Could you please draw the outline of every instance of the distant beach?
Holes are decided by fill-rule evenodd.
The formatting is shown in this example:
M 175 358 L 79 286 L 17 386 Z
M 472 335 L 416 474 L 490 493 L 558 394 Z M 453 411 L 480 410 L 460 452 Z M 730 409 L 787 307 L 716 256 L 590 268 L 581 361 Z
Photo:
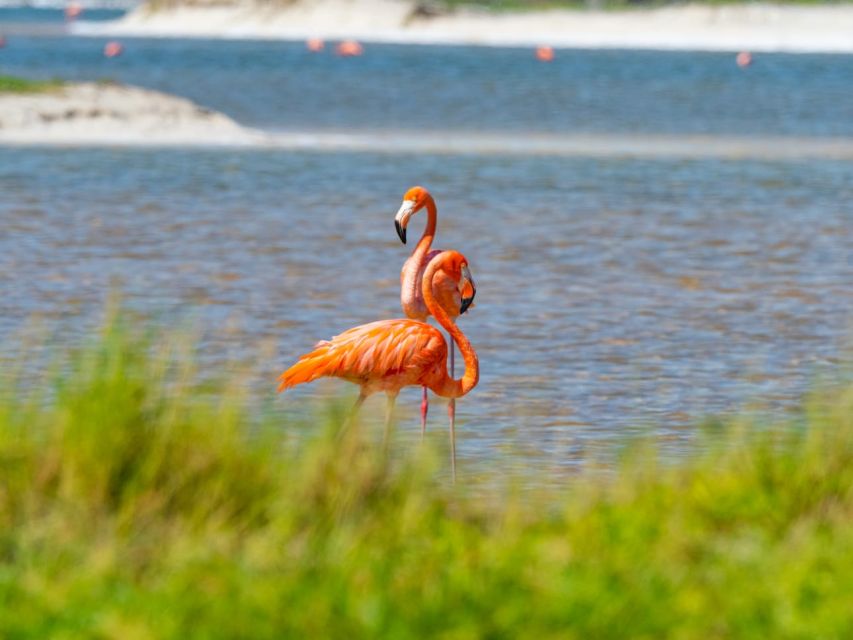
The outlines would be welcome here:
M 119 20 L 99 23 L 81 21 L 71 27 L 74 33 L 89 35 L 116 35 L 148 37 L 186 37 L 297 40 L 316 37 L 329 40 L 354 39 L 369 42 L 503 46 L 533 46 L 546 44 L 554 47 L 718 51 L 809 52 L 853 52 L 853 5 L 798 6 L 757 4 L 715 6 L 695 5 L 621 11 L 553 10 L 515 12 L 493 12 L 468 8 L 432 14 L 418 10 L 415 4 L 390 0 L 318 0 L 314 2 L 301 1 L 285 7 L 255 6 L 186 6 L 154 9 L 146 4 Z

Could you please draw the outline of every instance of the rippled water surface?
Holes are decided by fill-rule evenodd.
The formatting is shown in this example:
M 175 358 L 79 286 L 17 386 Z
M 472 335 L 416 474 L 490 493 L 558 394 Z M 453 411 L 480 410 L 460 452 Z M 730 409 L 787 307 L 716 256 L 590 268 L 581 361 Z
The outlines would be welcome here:
M 460 322 L 481 356 L 480 386 L 460 403 L 462 459 L 486 461 L 505 447 L 528 442 L 530 454 L 557 465 L 569 462 L 585 449 L 618 441 L 645 425 L 672 442 L 684 442 L 697 419 L 758 400 L 774 408 L 790 407 L 821 371 L 843 360 L 853 325 L 853 163 L 839 160 L 634 159 L 618 154 L 568 158 L 528 156 L 240 150 L 40 149 L 0 148 L 0 279 L 0 327 L 7 338 L 36 316 L 68 336 L 77 336 L 100 314 L 110 286 L 120 287 L 131 305 L 165 319 L 192 315 L 205 331 L 204 358 L 212 366 L 267 344 L 266 356 L 254 359 L 259 397 L 267 396 L 278 371 L 318 340 L 358 323 L 398 315 L 398 272 L 409 250 L 397 241 L 391 221 L 406 187 L 421 182 L 435 193 L 439 206 L 438 247 L 460 249 L 468 256 L 478 285 L 477 306 Z M 92 78 L 109 76 L 187 95 L 255 126 L 280 129 L 371 128 L 560 132 L 750 134 L 781 136 L 853 135 L 853 59 L 833 56 L 761 56 L 747 75 L 737 70 L 728 54 L 561 52 L 555 65 L 533 65 L 528 52 L 508 49 L 370 47 L 362 60 L 310 57 L 295 45 L 281 43 L 129 41 L 127 55 L 114 65 L 103 59 L 96 39 L 27 38 L 0 53 L 5 72 Z M 313 395 L 341 392 L 342 385 L 301 388 L 278 400 L 284 412 L 306 406 Z M 401 395 L 401 418 L 415 430 L 418 390 Z M 434 428 L 444 428 L 444 412 L 436 407 L 430 418 Z M 420 234 L 422 215 L 413 222 L 410 238 Z

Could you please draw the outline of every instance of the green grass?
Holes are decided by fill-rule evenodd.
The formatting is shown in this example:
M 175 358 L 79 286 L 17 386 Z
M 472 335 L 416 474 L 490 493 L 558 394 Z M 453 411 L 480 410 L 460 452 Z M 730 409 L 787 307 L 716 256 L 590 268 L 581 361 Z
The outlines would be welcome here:
M 19 358 L 20 372 L 5 366 L 0 404 L 0 638 L 205 638 L 850 638 L 853 628 L 853 388 L 835 387 L 809 399 L 797 419 L 775 425 L 732 424 L 711 429 L 700 452 L 681 462 L 662 465 L 650 447 L 639 447 L 608 473 L 581 473 L 560 490 L 528 489 L 501 471 L 455 487 L 448 485 L 443 453 L 398 447 L 386 458 L 370 430 L 357 426 L 336 437 L 339 416 L 333 408 L 313 425 L 280 422 L 251 411 L 240 380 L 202 380 L 182 340 L 134 330 L 127 321 L 114 321 L 89 347 L 59 359 L 52 372 L 39 377 L 30 370 L 37 358 Z
M 0 94 L 5 93 L 37 93 L 55 90 L 63 86 L 63 82 L 57 79 L 45 80 L 31 80 L 14 76 L 0 75 Z

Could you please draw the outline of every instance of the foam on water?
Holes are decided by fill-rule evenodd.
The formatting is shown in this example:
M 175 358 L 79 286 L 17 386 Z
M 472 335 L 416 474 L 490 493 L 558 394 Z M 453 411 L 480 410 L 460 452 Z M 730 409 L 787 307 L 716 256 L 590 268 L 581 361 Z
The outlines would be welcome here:
M 221 134 L 196 130 L 144 134 L 129 125 L 107 129 L 95 123 L 88 127 L 82 125 L 66 133 L 53 129 L 18 131 L 0 130 L 0 145 L 66 147 L 234 148 L 403 155 L 414 154 L 437 155 L 471 155 L 489 157 L 510 157 L 514 156 L 580 158 L 712 159 L 793 161 L 812 159 L 853 160 L 853 138 L 759 137 L 734 136 L 574 135 L 544 135 L 540 133 L 471 133 L 463 131 L 399 131 L 389 130 L 367 131 L 266 131 L 254 129 L 238 129 Z
M 757 137 L 736 136 L 572 135 L 547 135 L 536 132 L 524 133 L 472 133 L 457 131 L 395 131 L 382 130 L 359 132 L 324 131 L 278 132 L 258 140 L 259 144 L 276 148 L 289 149 L 404 154 L 468 154 L 490 156 L 535 156 L 613 158 L 652 158 L 794 160 L 817 158 L 853 160 L 853 138 Z

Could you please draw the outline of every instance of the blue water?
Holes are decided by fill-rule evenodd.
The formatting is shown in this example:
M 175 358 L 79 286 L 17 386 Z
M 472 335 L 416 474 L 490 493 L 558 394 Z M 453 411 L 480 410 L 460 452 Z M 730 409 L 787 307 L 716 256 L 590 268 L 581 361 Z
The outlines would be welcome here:
M 398 315 L 398 273 L 408 251 L 397 239 L 391 222 L 405 188 L 420 183 L 431 188 L 439 204 L 438 247 L 461 249 L 469 258 L 478 287 L 476 308 L 460 322 L 481 356 L 481 385 L 460 402 L 460 454 L 463 464 L 486 463 L 512 448 L 515 464 L 559 468 L 647 427 L 677 451 L 706 415 L 737 411 L 757 401 L 768 411 L 786 412 L 819 375 L 849 358 L 853 294 L 853 163 L 825 158 L 780 161 L 599 157 L 424 154 L 254 150 L 0 148 L 0 277 L 0 328 L 7 341 L 35 320 L 75 340 L 99 317 L 110 287 L 122 289 L 129 305 L 165 322 L 189 314 L 204 332 L 202 358 L 212 367 L 236 357 L 251 362 L 253 393 L 268 400 L 276 374 L 315 342 L 355 324 Z M 128 40 L 123 58 L 104 59 L 102 38 L 17 37 L 0 54 L 2 72 L 46 77 L 111 78 L 184 95 L 253 126 L 281 130 L 371 130 L 516 132 L 757 136 L 853 136 L 853 57 L 762 55 L 744 72 L 728 54 L 564 51 L 552 65 L 536 64 L 526 49 L 368 46 L 362 59 L 307 54 L 298 43 Z M 347 385 L 333 382 L 296 390 L 275 401 L 282 413 L 307 411 L 313 397 L 340 394 Z M 401 395 L 402 434 L 415 438 L 419 391 Z M 430 429 L 444 430 L 444 411 L 435 405 Z M 409 237 L 418 237 L 423 217 L 414 220 Z

